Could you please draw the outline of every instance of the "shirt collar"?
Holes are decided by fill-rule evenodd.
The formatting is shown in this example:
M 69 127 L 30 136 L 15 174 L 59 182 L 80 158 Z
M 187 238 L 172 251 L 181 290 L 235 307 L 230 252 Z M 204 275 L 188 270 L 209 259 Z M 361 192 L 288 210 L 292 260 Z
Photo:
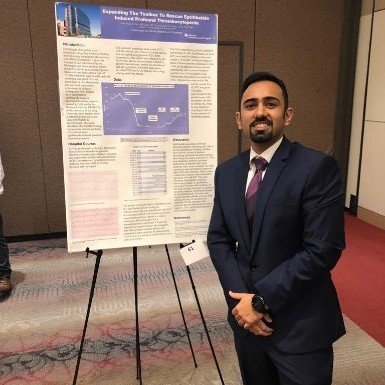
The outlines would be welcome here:
M 252 164 L 252 159 L 256 157 L 263 157 L 269 164 L 274 154 L 280 145 L 283 139 L 283 137 L 280 139 L 275 143 L 269 147 L 264 151 L 260 154 L 257 154 L 251 146 L 250 155 L 249 163 L 251 167 Z

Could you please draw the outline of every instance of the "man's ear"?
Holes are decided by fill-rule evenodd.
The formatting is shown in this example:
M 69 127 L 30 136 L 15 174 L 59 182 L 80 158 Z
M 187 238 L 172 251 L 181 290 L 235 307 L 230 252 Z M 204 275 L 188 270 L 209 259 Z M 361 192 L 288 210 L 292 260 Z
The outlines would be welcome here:
M 241 130 L 242 130 L 242 126 L 241 115 L 239 111 L 237 111 L 235 115 L 237 126 L 238 124 L 238 129 Z
M 289 125 L 293 117 L 293 108 L 289 107 L 288 107 L 285 113 L 285 124 L 286 126 Z

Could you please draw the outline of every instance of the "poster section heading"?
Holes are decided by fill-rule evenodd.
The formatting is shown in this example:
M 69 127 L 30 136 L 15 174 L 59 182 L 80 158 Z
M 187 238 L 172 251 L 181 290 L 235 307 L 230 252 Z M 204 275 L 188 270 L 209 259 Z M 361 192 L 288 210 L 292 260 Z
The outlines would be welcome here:
M 64 13 L 69 4 L 73 7 L 77 9 L 77 15 L 82 12 L 81 16 L 85 15 L 84 20 L 80 20 L 80 24 L 87 25 L 87 16 L 92 15 L 91 26 L 91 34 L 94 38 L 97 36 L 106 39 L 113 39 L 147 41 L 176 42 L 207 44 L 217 44 L 217 30 L 218 16 L 215 14 L 208 14 L 144 9 L 89 5 L 81 4 L 61 2 L 57 4 L 57 14 Z

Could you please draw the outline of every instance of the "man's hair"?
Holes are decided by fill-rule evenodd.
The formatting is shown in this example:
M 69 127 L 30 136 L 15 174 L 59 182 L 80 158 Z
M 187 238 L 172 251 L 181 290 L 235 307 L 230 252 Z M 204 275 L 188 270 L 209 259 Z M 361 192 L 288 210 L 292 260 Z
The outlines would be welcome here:
M 257 82 L 264 81 L 270 81 L 275 83 L 281 88 L 284 101 L 285 112 L 286 111 L 288 107 L 288 94 L 285 83 L 280 79 L 271 73 L 267 72 L 257 72 L 250 75 L 244 80 L 242 88 L 242 95 L 250 85 Z

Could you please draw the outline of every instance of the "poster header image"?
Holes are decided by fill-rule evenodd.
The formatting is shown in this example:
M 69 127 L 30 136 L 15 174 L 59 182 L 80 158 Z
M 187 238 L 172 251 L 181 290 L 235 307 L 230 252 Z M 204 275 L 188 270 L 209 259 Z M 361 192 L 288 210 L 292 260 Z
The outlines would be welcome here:
M 217 44 L 217 27 L 218 15 L 210 14 L 129 8 L 125 8 L 61 2 L 56 2 L 56 27 L 58 36 L 71 37 L 77 37 L 147 41 L 179 42 L 184 43 Z

